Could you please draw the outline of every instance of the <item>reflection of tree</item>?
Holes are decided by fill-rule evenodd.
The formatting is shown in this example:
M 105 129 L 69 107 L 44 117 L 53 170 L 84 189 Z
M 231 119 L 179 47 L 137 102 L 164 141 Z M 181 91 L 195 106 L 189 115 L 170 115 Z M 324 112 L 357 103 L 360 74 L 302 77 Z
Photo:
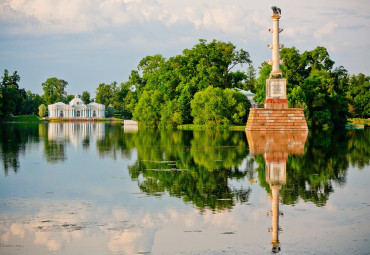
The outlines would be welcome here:
M 67 141 L 65 140 L 53 140 L 45 139 L 44 146 L 44 151 L 46 160 L 51 163 L 56 163 L 61 161 L 65 161 L 67 159 L 66 152 L 66 145 Z
M 113 124 L 107 123 L 104 128 L 104 132 L 102 136 L 97 140 L 96 144 L 98 152 L 100 157 L 111 157 L 115 159 L 117 158 L 117 154 L 127 155 L 126 156 L 130 155 L 132 147 L 127 147 L 127 143 L 126 138 L 130 136 L 130 134 L 124 134 L 121 124 Z
M 240 169 L 239 165 L 248 153 L 246 142 L 242 132 L 215 131 L 187 131 L 155 130 L 139 131 L 135 136 L 131 134 L 130 138 L 126 137 L 125 141 L 137 148 L 138 160 L 129 170 L 132 178 L 139 180 L 139 187 L 144 193 L 160 196 L 166 191 L 172 196 L 181 198 L 186 202 L 192 203 L 202 210 L 209 208 L 213 210 L 229 209 L 234 205 L 235 201 L 244 202 L 248 201 L 250 189 L 234 189 L 229 187 L 228 180 L 243 178 L 247 175 L 246 169 Z
M 14 172 L 17 172 L 20 166 L 19 161 L 19 156 L 25 153 L 26 146 L 32 143 L 39 143 L 38 128 L 39 124 L 35 123 L 28 123 L 30 124 L 22 123 L 18 124 L 2 124 L 0 127 L 0 153 L 5 175 L 9 174 L 8 173 L 9 169 L 13 169 Z
M 310 131 L 307 141 L 304 154 L 300 156 L 289 156 L 286 167 L 286 171 L 287 181 L 280 192 L 283 198 L 282 202 L 285 204 L 295 204 L 300 198 L 306 201 L 310 201 L 319 206 L 325 205 L 335 186 L 343 186 L 346 182 L 346 177 L 349 164 L 356 164 L 362 167 L 369 164 L 370 160 L 370 129 L 353 131 L 337 130 L 331 133 Z M 268 192 L 272 192 L 264 179 L 265 177 L 265 164 L 263 156 L 259 155 L 254 159 L 259 163 L 258 172 L 260 183 Z
M 352 130 L 348 131 L 349 134 L 347 135 L 348 139 L 348 144 L 350 159 L 351 164 L 356 165 L 361 169 L 362 169 L 370 164 L 370 129 L 366 129 L 362 130 Z

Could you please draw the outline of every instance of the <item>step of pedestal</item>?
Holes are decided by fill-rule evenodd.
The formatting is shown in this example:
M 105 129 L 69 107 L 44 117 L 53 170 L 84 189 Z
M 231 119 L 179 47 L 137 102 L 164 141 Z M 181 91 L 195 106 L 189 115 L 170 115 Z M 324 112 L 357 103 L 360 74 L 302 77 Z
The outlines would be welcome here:
M 298 108 L 278 109 L 251 108 L 250 111 L 248 121 L 246 126 L 246 130 L 308 130 L 308 129 L 304 114 L 303 109 Z

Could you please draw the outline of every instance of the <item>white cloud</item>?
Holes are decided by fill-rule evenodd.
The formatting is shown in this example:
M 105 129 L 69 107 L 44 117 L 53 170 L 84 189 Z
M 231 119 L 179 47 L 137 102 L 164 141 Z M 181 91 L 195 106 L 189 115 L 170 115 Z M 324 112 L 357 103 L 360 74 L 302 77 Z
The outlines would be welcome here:
M 204 0 L 200 4 L 193 1 L 182 3 L 170 1 L 139 0 L 135 1 L 123 0 L 102 0 L 94 2 L 86 0 L 77 0 L 73 1 L 65 0 L 7 0 L 0 4 L 0 8 L 1 20 L 12 23 L 13 25 L 13 32 L 30 34 L 81 33 L 92 31 L 97 28 L 103 28 L 112 26 L 123 25 L 133 22 L 137 22 L 142 24 L 155 21 L 162 23 L 167 26 L 171 26 L 182 23 L 192 24 L 197 29 L 201 28 L 205 29 L 220 30 L 225 32 L 238 33 L 246 30 L 246 26 L 266 24 L 266 19 L 260 19 L 261 15 L 257 11 L 253 11 L 251 16 L 247 16 L 251 9 L 236 2 L 231 4 L 216 3 L 211 5 L 206 5 Z
M 330 22 L 319 28 L 314 32 L 314 38 L 319 40 L 323 38 L 324 36 L 328 36 L 334 33 L 336 28 L 338 28 L 338 24 L 335 24 L 337 23 L 330 21 L 332 22 Z

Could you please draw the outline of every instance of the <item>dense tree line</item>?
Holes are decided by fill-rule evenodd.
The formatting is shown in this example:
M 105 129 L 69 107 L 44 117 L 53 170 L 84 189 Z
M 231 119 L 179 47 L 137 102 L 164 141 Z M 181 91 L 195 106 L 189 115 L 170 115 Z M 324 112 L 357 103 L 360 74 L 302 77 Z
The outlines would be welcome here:
M 262 108 L 265 98 L 265 85 L 272 67 L 265 62 L 260 65 L 258 78 L 247 51 L 237 50 L 233 44 L 214 40 L 210 42 L 201 40 L 190 49 L 186 49 L 179 55 L 166 59 L 160 54 L 144 57 L 139 63 L 136 70 L 132 70 L 128 80 L 120 84 L 116 82 L 99 84 L 96 90 L 95 98 L 91 98 L 89 92 L 84 91 L 80 97 L 86 105 L 94 101 L 105 105 L 107 117 L 117 115 L 126 119 L 136 119 L 144 126 L 173 126 L 190 123 L 210 125 L 229 124 L 242 125 L 246 122 L 250 105 L 247 99 L 233 88 L 239 88 L 256 93 L 255 99 Z M 334 62 L 325 48 L 321 47 L 301 53 L 296 47 L 281 49 L 281 56 L 284 63 L 281 67 L 283 77 L 287 79 L 287 97 L 290 107 L 299 107 L 304 109 L 306 118 L 310 127 L 331 127 L 344 124 L 348 117 L 370 117 L 370 77 L 363 74 L 349 75 L 346 69 L 342 66 L 334 68 Z M 23 114 L 41 114 L 38 106 L 61 102 L 67 103 L 75 96 L 66 94 L 67 81 L 54 77 L 48 79 L 42 84 L 43 96 L 19 88 L 20 77 L 16 71 L 11 75 L 5 70 L 0 85 L 0 117 Z M 234 67 L 245 64 L 249 66 L 243 71 L 238 70 L 232 71 Z
M 30 114 L 45 116 L 47 112 L 46 106 L 58 102 L 62 102 L 67 103 L 74 98 L 74 95 L 67 95 L 66 89 L 68 82 L 55 77 L 47 79 L 44 83 L 41 84 L 44 92 L 43 95 L 36 94 L 19 87 L 20 77 L 16 70 L 11 76 L 6 68 L 0 82 L 0 118 L 4 118 L 13 115 L 32 115 Z M 89 92 L 85 91 L 82 94 L 82 99 L 85 103 L 89 103 L 91 101 Z

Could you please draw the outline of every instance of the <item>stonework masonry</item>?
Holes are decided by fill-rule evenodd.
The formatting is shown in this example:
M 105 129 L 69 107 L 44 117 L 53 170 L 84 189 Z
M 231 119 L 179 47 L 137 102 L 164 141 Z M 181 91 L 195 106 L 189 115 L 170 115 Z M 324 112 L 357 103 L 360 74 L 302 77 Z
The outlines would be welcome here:
M 246 130 L 300 130 L 308 130 L 308 128 L 304 114 L 303 109 L 298 108 L 276 109 L 252 108 L 250 111 L 246 127 Z

